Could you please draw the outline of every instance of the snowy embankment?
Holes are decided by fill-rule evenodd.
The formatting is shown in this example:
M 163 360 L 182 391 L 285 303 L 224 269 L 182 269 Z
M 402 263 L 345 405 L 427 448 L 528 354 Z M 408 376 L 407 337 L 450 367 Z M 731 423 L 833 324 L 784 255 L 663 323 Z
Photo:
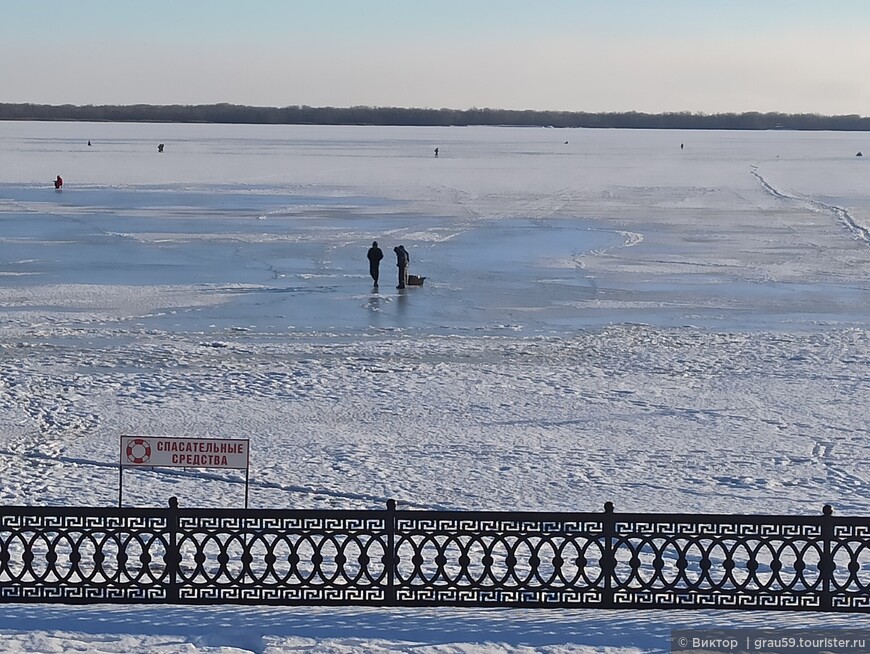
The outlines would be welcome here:
M 389 497 L 410 508 L 597 511 L 609 500 L 621 511 L 818 514 L 827 503 L 839 514 L 870 514 L 870 412 L 864 400 L 870 390 L 870 257 L 867 198 L 849 134 L 694 133 L 480 129 L 281 128 L 211 126 L 0 124 L 9 146 L 0 156 L 0 312 L 0 504 L 113 506 L 117 501 L 119 435 L 128 433 L 251 438 L 251 507 L 381 508 Z M 478 652 L 665 651 L 670 627 L 870 627 L 866 616 L 665 612 L 85 607 L 0 605 L 0 648 L 9 651 L 277 652 L 290 651 Z M 126 473 L 125 504 L 162 505 L 174 494 L 184 506 L 241 506 L 243 477 L 204 469 Z M 389 257 L 381 267 L 381 291 L 372 293 L 363 254 L 375 237 L 388 253 L 401 242 L 411 251 L 411 272 L 428 276 L 426 286 L 398 293 Z M 67 184 L 59 195 L 40 181 L 61 172 Z
M 857 329 L 794 334 L 732 333 L 616 326 L 559 338 L 480 337 L 366 338 L 289 336 L 270 340 L 228 336 L 218 341 L 147 334 L 121 345 L 122 335 L 104 331 L 98 338 L 53 344 L 4 343 L 0 375 L 5 442 L 0 471 L 8 481 L 26 461 L 30 478 L 3 486 L 3 503 L 112 505 L 116 502 L 118 435 L 138 433 L 248 437 L 252 440 L 251 505 L 261 507 L 382 507 L 389 497 L 409 507 L 464 509 L 599 510 L 610 500 L 621 510 L 744 513 L 816 513 L 828 502 L 840 513 L 870 513 L 866 414 L 859 398 L 870 374 L 867 331 Z M 161 505 L 174 493 L 187 506 L 222 506 L 239 502 L 241 477 L 204 471 L 135 472 L 126 496 L 132 505 Z

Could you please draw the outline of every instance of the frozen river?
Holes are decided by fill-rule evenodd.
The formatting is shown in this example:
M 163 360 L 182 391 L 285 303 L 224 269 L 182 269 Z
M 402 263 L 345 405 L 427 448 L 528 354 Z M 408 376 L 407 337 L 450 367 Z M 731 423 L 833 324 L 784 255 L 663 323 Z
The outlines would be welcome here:
M 861 192 L 868 168 L 854 155 L 864 136 L 852 134 L 771 132 L 748 133 L 480 128 L 406 128 L 6 123 L 0 126 L 4 178 L 0 183 L 0 273 L 7 288 L 26 288 L 36 302 L 70 315 L 124 305 L 126 322 L 181 331 L 218 331 L 239 328 L 260 332 L 405 330 L 426 333 L 486 332 L 557 333 L 616 323 L 744 329 L 866 324 L 869 199 Z M 424 288 L 396 293 L 394 245 L 409 249 L 412 273 L 428 277 Z M 372 291 L 364 256 L 374 238 L 385 250 L 380 291 Z M 50 182 L 58 172 L 67 180 L 63 191 L 55 192 Z

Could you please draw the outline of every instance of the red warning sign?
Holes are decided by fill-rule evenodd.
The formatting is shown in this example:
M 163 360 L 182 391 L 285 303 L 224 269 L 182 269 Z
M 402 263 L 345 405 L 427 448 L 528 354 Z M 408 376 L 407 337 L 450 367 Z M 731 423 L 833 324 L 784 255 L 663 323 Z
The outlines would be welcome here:
M 247 469 L 249 460 L 249 441 L 245 439 L 200 439 L 157 436 L 121 436 L 120 465 L 124 467 L 146 466 L 161 467 L 185 467 Z

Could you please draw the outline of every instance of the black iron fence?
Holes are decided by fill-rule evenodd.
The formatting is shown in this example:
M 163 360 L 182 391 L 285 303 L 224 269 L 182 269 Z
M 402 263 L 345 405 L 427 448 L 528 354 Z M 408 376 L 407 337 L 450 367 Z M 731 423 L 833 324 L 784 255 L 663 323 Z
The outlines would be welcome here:
M 0 602 L 126 603 L 229 603 L 297 605 L 461 606 L 612 608 L 707 608 L 836 611 L 870 611 L 870 518 L 835 517 L 827 505 L 819 516 L 644 514 L 615 513 L 609 502 L 602 513 L 459 512 L 398 510 L 391 500 L 383 511 L 225 510 L 179 508 L 173 497 L 167 509 L 0 507 Z

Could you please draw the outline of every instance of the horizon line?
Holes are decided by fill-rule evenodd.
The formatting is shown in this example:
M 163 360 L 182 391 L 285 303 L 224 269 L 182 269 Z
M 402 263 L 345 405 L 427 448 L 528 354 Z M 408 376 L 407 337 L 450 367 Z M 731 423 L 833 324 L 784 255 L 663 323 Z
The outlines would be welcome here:
M 154 108 L 167 107 L 177 108 L 190 107 L 230 107 L 255 110 L 276 110 L 300 108 L 319 110 L 356 110 L 360 109 L 429 112 L 442 112 L 446 111 L 463 113 L 474 112 L 514 112 L 530 114 L 548 114 L 552 113 L 565 114 L 611 115 L 635 114 L 649 116 L 689 115 L 695 117 L 735 116 L 754 115 L 768 116 L 773 115 L 831 118 L 859 118 L 863 119 L 869 117 L 858 113 L 826 114 L 812 111 L 754 110 L 708 112 L 700 110 L 677 109 L 654 112 L 630 109 L 624 110 L 577 110 L 555 109 L 523 109 L 499 107 L 479 107 L 475 106 L 467 108 L 355 104 L 357 105 L 317 105 L 299 104 L 281 105 L 256 105 L 227 102 L 187 103 L 150 103 L 146 102 L 128 103 L 105 103 L 95 104 L 16 102 L 0 102 L 0 107 L 17 106 L 29 106 L 54 109 L 66 107 L 85 108 L 123 108 L 146 107 Z

